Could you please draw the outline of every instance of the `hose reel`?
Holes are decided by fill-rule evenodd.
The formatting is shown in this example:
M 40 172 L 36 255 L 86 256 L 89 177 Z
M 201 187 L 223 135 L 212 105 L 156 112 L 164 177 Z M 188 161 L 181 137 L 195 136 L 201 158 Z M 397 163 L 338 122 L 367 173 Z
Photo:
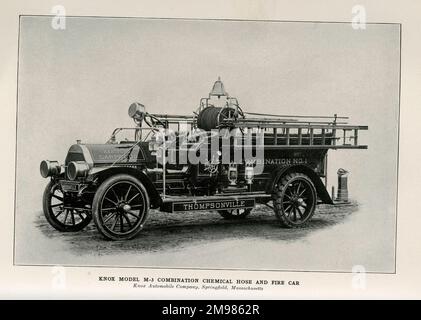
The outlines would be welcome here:
M 230 121 L 235 121 L 238 117 L 239 113 L 237 109 L 230 107 L 217 107 L 210 105 L 201 110 L 198 115 L 197 120 L 197 127 L 203 130 L 208 131 L 219 128 L 224 121 L 228 125 Z

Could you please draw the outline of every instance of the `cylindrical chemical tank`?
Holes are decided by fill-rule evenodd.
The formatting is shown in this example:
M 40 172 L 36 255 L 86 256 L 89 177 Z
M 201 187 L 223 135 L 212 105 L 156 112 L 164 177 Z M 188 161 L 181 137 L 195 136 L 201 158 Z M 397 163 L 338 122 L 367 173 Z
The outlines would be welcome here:
M 337 173 L 338 177 L 338 184 L 337 201 L 348 202 L 348 177 L 349 173 L 347 170 L 340 168 Z

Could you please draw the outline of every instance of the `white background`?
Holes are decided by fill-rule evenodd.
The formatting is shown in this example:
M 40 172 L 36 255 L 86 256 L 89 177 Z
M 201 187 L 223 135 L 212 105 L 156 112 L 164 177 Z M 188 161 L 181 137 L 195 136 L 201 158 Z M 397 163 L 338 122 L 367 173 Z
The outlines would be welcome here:
M 411 180 L 416 181 L 413 170 L 417 154 L 413 153 L 411 157 L 405 155 L 401 161 L 400 178 L 407 184 L 402 187 L 406 192 L 400 192 L 400 206 L 404 203 L 406 211 L 400 210 L 398 237 L 398 275 L 389 277 L 373 276 L 368 277 L 370 284 L 365 292 L 371 295 L 389 294 L 381 288 L 388 283 L 394 287 L 393 293 L 398 294 L 402 292 L 412 295 L 416 292 L 410 288 L 416 288 L 416 280 L 408 275 L 411 269 L 416 267 L 410 260 L 416 259 L 416 241 L 407 242 L 417 234 L 411 229 L 419 218 L 415 213 L 418 211 L 415 188 L 410 188 Z M 411 14 L 417 12 L 414 2 L 406 1 L 408 7 L 401 11 L 392 10 L 383 3 L 382 9 L 371 3 L 367 4 L 368 20 L 375 21 L 404 22 L 403 55 L 403 79 L 402 120 L 405 125 L 401 127 L 401 155 L 413 149 L 416 130 L 411 129 L 411 117 L 415 116 L 416 103 L 409 103 L 408 99 L 416 99 L 420 91 L 414 91 L 417 77 L 421 76 L 415 64 L 420 55 L 416 55 L 416 47 L 411 47 L 412 41 L 416 39 L 418 24 L 418 19 L 411 19 Z M 238 3 L 232 2 L 231 5 L 224 5 L 224 14 L 219 9 L 212 12 L 210 8 L 218 8 L 218 4 L 214 3 L 208 7 L 200 7 L 190 6 L 189 15 L 197 17 L 216 17 L 281 19 L 316 20 L 331 20 L 350 21 L 352 3 L 346 8 L 345 2 L 335 3 L 328 7 L 319 6 L 314 3 L 307 3 L 306 10 L 299 6 L 302 2 L 297 2 L 294 7 L 288 7 L 268 2 L 260 6 L 242 4 L 241 8 Z M 2 61 L 7 62 L 5 71 L 2 75 L 2 86 L 7 89 L 5 97 L 6 105 L 10 106 L 10 113 L 5 113 L 5 126 L 6 132 L 13 132 L 14 122 L 14 94 L 17 85 L 12 79 L 16 80 L 16 49 L 17 29 L 14 35 L 11 31 L 4 39 L 4 43 L 10 46 L 9 50 L 1 52 L 6 57 Z M 353 292 L 350 283 L 351 277 L 344 275 L 318 275 L 317 280 L 310 274 L 299 274 L 306 284 L 302 292 L 306 292 L 308 296 L 313 296 L 311 288 L 317 288 L 318 295 L 333 294 L 332 288 L 337 288 L 336 294 L 349 294 Z M 12 274 L 5 286 L 13 283 L 22 285 L 21 290 L 15 292 L 30 294 L 37 292 L 46 294 L 51 293 L 48 279 L 52 279 L 49 268 L 32 268 L 31 276 L 37 272 L 41 276 L 36 280 L 17 280 L 20 275 L 25 276 L 29 269 L 16 267 L 12 268 L 6 265 L 4 275 Z M 153 8 L 144 6 L 136 8 L 132 6 L 123 14 L 124 7 L 120 6 L 119 14 L 125 15 L 154 16 L 167 16 L 171 15 L 180 16 L 186 16 L 186 11 L 180 7 L 166 6 Z M 5 155 L 5 160 L 10 160 L 8 169 L 5 173 L 4 196 L 8 204 L 6 212 L 13 212 L 12 194 L 13 176 L 13 155 Z M 107 12 L 106 8 L 89 8 L 75 7 L 76 2 L 72 2 L 73 7 L 69 5 L 68 14 L 92 13 L 103 14 Z M 87 275 L 85 269 L 66 269 L 73 276 L 72 289 L 67 290 L 65 294 L 75 294 L 80 288 L 77 283 L 80 275 Z M 12 254 L 11 241 L 13 234 L 11 227 L 12 219 L 9 213 L 10 225 L 5 224 L 5 231 L 1 234 L 10 246 L 8 251 L 3 252 Z M 239 97 L 243 101 L 248 101 L 246 96 L 238 94 L 233 91 L 229 75 L 217 74 L 222 76 L 229 92 Z M 16 27 L 16 14 L 2 21 Z M 38 7 L 38 13 L 48 13 L 49 3 L 45 2 L 43 7 Z M 5 143 L 5 148 L 13 149 L 14 139 L 8 139 Z M 324 290 L 320 290 L 320 281 L 324 283 Z M 130 295 L 128 291 L 122 290 L 126 295 Z M 91 286 L 89 290 L 95 290 L 95 286 Z M 109 13 L 116 14 L 108 8 Z M 209 84 L 206 84 L 206 93 L 208 89 Z M 295 293 L 288 291 L 289 296 Z M 4 261 L 10 261 L 6 256 Z M 15 13 L 20 10 L 11 10 Z M 356 121 L 361 120 L 353 117 Z

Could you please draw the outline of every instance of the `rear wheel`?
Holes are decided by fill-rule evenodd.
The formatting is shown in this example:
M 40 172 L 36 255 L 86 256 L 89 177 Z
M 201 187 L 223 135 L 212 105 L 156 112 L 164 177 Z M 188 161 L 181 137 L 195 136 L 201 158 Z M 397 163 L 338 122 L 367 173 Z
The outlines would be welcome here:
M 101 184 L 96 193 L 93 202 L 93 215 L 95 224 L 102 235 L 111 240 L 126 240 L 135 237 L 142 229 L 148 213 L 150 201 L 146 190 L 142 183 L 137 179 L 129 175 L 121 174 L 110 177 Z
M 74 208 L 68 196 L 62 191 L 59 183 L 52 180 L 46 187 L 43 196 L 43 208 L 44 214 L 48 222 L 56 229 L 63 232 L 72 232 L 79 231 L 86 227 L 90 222 L 92 218 L 90 212 L 90 208 Z
M 238 208 L 240 209 L 224 210 L 219 210 L 218 212 L 223 218 L 228 219 L 234 220 L 235 219 L 243 219 L 245 218 L 251 213 L 252 209 L 253 208 Z
M 275 213 L 282 226 L 290 228 L 299 227 L 303 227 L 311 218 L 315 210 L 317 196 L 316 195 L 316 190 L 313 183 L 309 177 L 301 173 L 290 173 L 281 178 L 280 181 L 276 186 L 273 198 Z

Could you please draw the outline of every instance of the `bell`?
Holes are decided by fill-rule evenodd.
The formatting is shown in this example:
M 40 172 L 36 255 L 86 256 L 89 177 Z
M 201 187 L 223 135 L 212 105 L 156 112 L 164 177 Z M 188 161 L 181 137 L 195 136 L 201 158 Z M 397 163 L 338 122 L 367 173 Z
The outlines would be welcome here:
M 225 90 L 223 83 L 222 84 L 221 80 L 219 76 L 218 79 L 214 84 L 212 89 L 209 95 L 210 96 L 217 96 L 218 98 L 218 99 L 222 96 L 228 96 L 228 94 Z

